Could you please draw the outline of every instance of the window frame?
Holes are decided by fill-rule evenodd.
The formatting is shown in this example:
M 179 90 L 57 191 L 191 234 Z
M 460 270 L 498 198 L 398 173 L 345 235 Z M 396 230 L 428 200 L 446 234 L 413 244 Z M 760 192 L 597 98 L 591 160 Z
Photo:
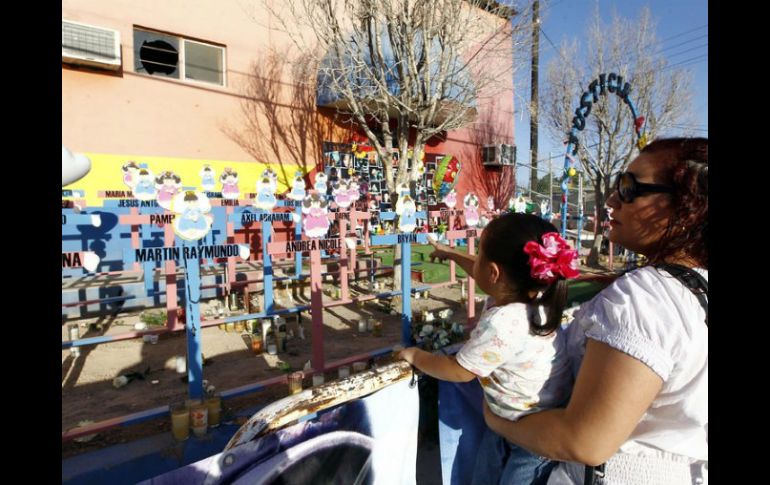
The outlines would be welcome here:
M 133 61 L 132 72 L 138 75 L 153 78 L 205 87 L 227 88 L 227 49 L 225 45 L 218 44 L 159 30 L 134 25 L 132 31 L 132 51 L 136 54 Z M 145 72 L 137 71 L 136 66 L 141 60 L 136 57 L 137 53 L 134 34 L 137 30 L 152 34 L 157 34 L 176 38 L 180 46 L 178 66 L 179 78 L 163 76 L 159 76 Z M 222 52 L 222 84 L 207 81 L 192 79 L 186 77 L 186 42 L 189 42 L 218 49 Z

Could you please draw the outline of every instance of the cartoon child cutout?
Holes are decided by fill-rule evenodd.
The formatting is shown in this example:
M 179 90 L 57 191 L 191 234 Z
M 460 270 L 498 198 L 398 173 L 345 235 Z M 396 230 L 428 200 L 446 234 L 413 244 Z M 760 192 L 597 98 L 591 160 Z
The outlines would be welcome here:
M 138 200 L 147 201 L 156 199 L 157 193 L 154 176 L 148 169 L 140 169 L 137 175 L 137 183 L 133 191 L 134 195 Z
M 129 161 L 122 166 L 123 176 L 123 183 L 128 186 L 132 191 L 138 182 L 138 175 L 140 168 L 135 161 Z
M 297 171 L 293 182 L 291 191 L 287 195 L 288 198 L 292 200 L 299 201 L 304 200 L 306 195 L 305 186 L 305 181 L 303 175 L 301 171 Z
M 302 205 L 302 212 L 304 215 L 303 224 L 302 224 L 305 235 L 311 238 L 322 238 L 327 234 L 330 224 L 328 217 L 328 211 L 327 202 L 324 195 L 312 190 L 305 198 Z
M 269 168 L 263 171 L 262 175 L 256 184 L 257 196 L 254 203 L 254 206 L 265 211 L 271 211 L 276 204 L 275 192 L 277 188 L 277 174 Z
M 526 211 L 527 203 L 523 196 L 519 195 L 514 204 L 514 209 L 516 213 L 525 213 Z
M 314 190 L 320 194 L 326 194 L 327 190 L 327 182 L 328 178 L 324 172 L 318 172 L 315 177 Z
M 478 210 L 479 204 L 479 199 L 474 193 L 470 192 L 465 197 L 463 201 L 464 205 L 464 214 L 467 227 L 477 227 L 479 224 L 479 214 Z
M 549 202 L 547 200 L 543 199 L 540 204 L 541 217 L 546 220 L 550 220 L 551 216 L 551 211 Z
M 445 197 L 443 201 L 448 208 L 450 209 L 454 209 L 456 205 L 457 201 L 457 194 L 455 190 L 456 189 L 451 189 L 447 194 Z
M 354 201 L 358 199 L 359 195 L 357 184 L 351 178 L 346 180 L 341 180 L 335 184 L 332 193 L 335 202 L 340 209 L 348 209 Z
M 230 167 L 224 169 L 223 173 L 220 176 L 220 181 L 222 184 L 221 192 L 224 199 L 233 200 L 239 199 L 240 191 L 238 187 L 238 174 Z
M 181 178 L 171 171 L 164 171 L 155 179 L 157 194 L 157 201 L 159 205 L 165 209 L 170 210 L 173 199 L 181 190 Z
M 205 164 L 199 174 L 201 178 L 201 186 L 204 191 L 214 191 L 216 187 L 216 176 L 215 172 L 209 164 Z
M 173 220 L 173 228 L 176 234 L 184 240 L 193 241 L 201 239 L 206 236 L 211 227 L 213 218 L 207 213 L 211 211 L 210 201 L 207 196 L 202 192 L 186 191 L 176 195 L 173 200 L 173 211 L 180 215 Z
M 416 206 L 414 201 L 409 194 L 405 195 L 400 195 L 396 203 L 395 213 L 399 216 L 398 225 L 399 232 L 413 232 L 417 225 L 416 216 Z
M 349 179 L 348 188 L 348 195 L 351 199 L 351 203 L 358 201 L 361 195 L 361 188 L 359 182 L 359 178 L 350 176 L 352 177 Z

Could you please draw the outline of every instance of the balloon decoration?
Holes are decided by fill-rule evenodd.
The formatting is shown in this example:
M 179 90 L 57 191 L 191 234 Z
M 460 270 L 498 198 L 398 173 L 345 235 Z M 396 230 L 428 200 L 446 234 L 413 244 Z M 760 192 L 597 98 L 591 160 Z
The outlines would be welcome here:
M 443 199 L 455 185 L 457 181 L 457 177 L 461 169 L 461 164 L 457 158 L 451 155 L 446 155 L 437 163 L 432 185 L 435 192 L 439 200 Z

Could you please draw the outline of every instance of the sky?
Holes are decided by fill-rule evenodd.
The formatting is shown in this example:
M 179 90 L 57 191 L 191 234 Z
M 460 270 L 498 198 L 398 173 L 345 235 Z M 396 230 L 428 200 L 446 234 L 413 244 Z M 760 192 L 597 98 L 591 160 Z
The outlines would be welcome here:
M 669 65 L 678 64 L 683 68 L 692 70 L 693 84 L 694 133 L 708 138 L 708 0 L 597 0 L 603 23 L 610 23 L 614 8 L 621 17 L 638 18 L 641 8 L 648 5 L 657 24 L 656 36 L 659 42 L 657 50 L 668 59 Z M 546 79 L 546 66 L 557 54 L 548 39 L 558 48 L 563 41 L 577 40 L 582 47 L 586 47 L 586 32 L 596 0 L 540 0 L 541 20 L 539 92 L 542 97 Z M 515 142 L 517 146 L 517 160 L 521 163 L 530 163 L 530 134 L 529 117 L 521 100 L 530 100 L 530 70 L 528 66 L 519 70 L 514 82 L 519 95 L 515 101 Z M 545 127 L 541 125 L 538 135 L 538 160 L 548 158 L 549 151 L 560 156 L 554 163 L 554 174 L 562 174 L 564 147 L 561 140 L 553 140 Z M 530 169 L 520 166 L 517 170 L 517 183 L 528 183 Z M 531 63 L 529 56 L 524 62 Z M 575 107 L 580 103 L 576 98 Z

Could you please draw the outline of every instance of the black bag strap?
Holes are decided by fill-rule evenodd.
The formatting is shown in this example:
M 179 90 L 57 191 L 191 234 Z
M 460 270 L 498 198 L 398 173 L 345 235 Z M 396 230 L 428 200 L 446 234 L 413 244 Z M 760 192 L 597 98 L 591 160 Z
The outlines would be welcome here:
M 666 271 L 678 280 L 694 294 L 703 308 L 706 314 L 706 324 L 708 324 L 708 281 L 700 274 L 695 270 L 676 264 L 664 263 L 655 266 L 655 267 Z

